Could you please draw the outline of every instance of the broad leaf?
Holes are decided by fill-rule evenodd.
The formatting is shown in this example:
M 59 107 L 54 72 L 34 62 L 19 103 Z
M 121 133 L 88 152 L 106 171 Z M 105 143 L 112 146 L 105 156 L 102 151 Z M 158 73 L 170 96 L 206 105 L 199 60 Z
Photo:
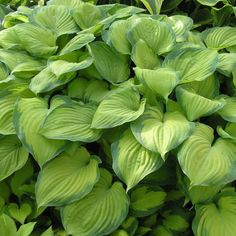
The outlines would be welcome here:
M 22 23 L 24 24 L 19 24 L 15 26 L 5 30 L 1 31 L 0 36 L 1 46 L 7 49 L 18 47 L 19 48 L 24 49 L 30 53 L 31 54 L 37 57 L 46 57 L 51 55 L 55 53 L 57 49 L 56 42 L 56 36 L 49 30 L 47 30 L 29 23 Z
M 208 47 L 214 49 L 221 49 L 230 47 L 236 45 L 235 41 L 236 39 L 236 28 L 234 27 L 227 26 L 223 27 L 218 27 L 212 28 L 205 30 L 202 34 L 203 39 L 207 46 Z
M 236 231 L 236 226 L 235 222 L 236 218 L 236 197 L 235 192 L 231 193 L 224 193 L 219 195 L 215 201 L 208 204 L 202 205 L 197 205 L 195 209 L 196 209 L 196 213 L 195 217 L 193 221 L 193 229 L 194 235 L 199 236 L 210 236 L 221 235 L 234 236 Z
M 0 170 L 1 168 L 0 176 L 0 180 L 2 180 L 6 178 L 19 169 L 24 166 L 28 158 L 28 153 L 27 151 L 22 145 L 18 138 L 14 135 L 10 135 L 8 136 L 4 136 L 0 138 Z
M 226 103 L 224 107 L 218 111 L 219 115 L 225 120 L 231 122 L 236 122 L 236 97 L 233 97 L 223 96 L 224 100 L 225 98 Z
M 145 105 L 145 100 L 140 100 L 140 95 L 137 90 L 131 87 L 127 87 L 125 88 L 119 88 L 111 91 L 102 101 L 95 112 L 91 126 L 93 128 L 99 129 L 106 128 L 112 128 L 134 120 L 138 118 L 144 111 Z
M 90 128 L 97 106 L 92 104 L 84 104 L 76 102 L 71 102 L 69 103 L 60 105 L 48 114 L 40 129 L 40 134 L 48 138 L 53 139 L 57 139 L 74 141 L 91 142 L 95 141 L 101 137 L 102 131 L 97 129 Z
M 79 7 L 82 3 L 83 5 L 83 1 L 79 0 L 51 0 L 46 3 L 49 5 L 64 6 L 70 9 L 73 9 Z
M 144 177 L 153 172 L 159 169 L 163 163 L 163 161 L 159 154 L 150 151 L 145 148 L 139 143 L 137 141 L 130 130 L 131 129 L 127 129 L 123 134 L 117 141 L 112 144 L 111 148 L 112 152 L 113 164 L 113 169 L 119 178 L 126 183 L 127 187 L 127 191 L 129 190 L 139 183 Z
M 218 56 L 217 52 L 214 51 L 209 49 L 195 48 L 184 48 L 172 52 L 166 57 L 164 62 L 163 65 L 165 67 L 169 67 L 176 71 L 180 72 L 181 83 L 185 83 L 195 81 L 201 81 L 213 74 L 217 67 L 218 63 Z M 199 61 L 201 61 L 200 65 Z
M 141 39 L 133 46 L 131 56 L 132 61 L 134 62 L 137 67 L 144 69 L 154 69 L 160 67 L 160 59 L 152 50 L 147 44 L 144 40 Z
M 141 0 L 142 4 L 143 3 L 150 13 L 151 14 L 156 15 L 154 14 L 159 14 L 161 9 L 162 4 L 164 0 Z
M 131 28 L 128 33 L 128 38 L 132 45 L 136 44 L 140 39 L 144 40 L 147 44 L 156 54 L 160 55 L 170 51 L 173 47 L 175 43 L 175 35 L 173 31 L 169 25 L 167 23 L 156 20 L 154 20 L 150 18 L 139 18 L 131 24 Z
M 236 165 L 236 154 L 236 147 L 233 143 L 228 140 L 223 139 L 219 137 L 213 144 L 214 137 L 212 128 L 206 125 L 199 123 L 196 128 L 194 132 L 184 143 L 178 153 L 178 160 L 183 172 L 187 175 L 191 182 L 191 186 L 199 185 L 203 186 L 214 185 L 220 185 L 225 184 L 232 181 L 236 179 L 236 175 L 235 171 Z
M 115 21 L 110 27 L 108 32 L 108 36 L 109 44 L 111 44 L 116 50 L 122 54 L 130 54 L 131 50 L 131 46 L 128 40 L 126 35 L 128 31 L 129 23 L 127 20 L 118 20 L 120 21 Z
M 32 235 L 32 232 L 35 226 L 36 222 L 32 222 L 22 225 L 21 226 L 17 232 L 16 236 L 28 236 Z
M 197 0 L 200 4 L 209 6 L 213 6 L 217 4 L 217 3 L 221 1 L 222 0 Z
M 178 101 L 182 108 L 185 112 L 187 117 L 190 121 L 193 121 L 202 117 L 208 116 L 216 112 L 222 108 L 225 104 L 225 100 L 223 99 L 209 99 L 204 97 L 197 94 L 195 90 L 189 86 L 179 86 L 176 90 L 176 96 Z
M 60 206 L 69 204 L 83 198 L 85 196 L 91 191 L 95 183 L 98 181 L 99 177 L 98 161 L 96 158 L 90 157 L 90 155 L 86 149 L 82 147 L 76 147 L 75 150 L 69 151 L 71 152 L 66 151 L 53 160 L 43 167 L 38 177 L 36 185 L 36 198 L 38 206 Z
M 36 9 L 31 13 L 30 18 L 30 22 L 34 24 L 39 25 L 40 27 L 48 29 L 55 33 L 58 36 L 65 34 L 69 34 L 76 33 L 78 30 L 77 26 L 73 18 L 70 10 L 64 6 L 58 6 L 50 5 L 52 6 L 48 6 L 41 8 Z
M 131 123 L 131 129 L 133 133 L 136 138 L 143 146 L 152 151 L 160 153 L 163 159 L 165 159 L 165 154 L 179 145 L 187 138 L 188 138 L 191 133 L 193 128 L 194 128 L 194 124 L 190 122 L 186 119 L 184 115 L 177 111 L 173 112 L 169 112 L 163 113 L 161 109 L 157 107 L 152 106 L 148 106 L 143 114 L 135 121 Z
M 145 69 L 135 68 L 135 73 L 137 77 L 143 84 L 147 85 L 147 87 L 155 93 L 163 98 L 167 101 L 168 97 L 171 93 L 179 81 L 178 76 L 175 71 L 172 70 L 167 68 L 161 68 L 154 70 Z
M 222 127 L 218 127 L 217 130 L 218 134 L 223 138 L 226 139 L 230 139 L 234 142 L 236 142 L 236 123 L 227 123 L 227 124 L 224 130 L 223 131 Z
M 193 26 L 193 20 L 189 17 L 182 15 L 174 15 L 167 18 L 166 22 L 170 24 L 176 35 L 176 42 L 185 42 L 188 36 L 189 31 L 190 31 Z
M 64 55 L 80 49 L 86 45 L 94 40 L 95 38 L 93 34 L 79 34 L 71 39 L 60 52 L 59 55 Z
M 16 231 L 17 231 L 15 223 L 9 216 L 5 214 L 1 214 L 0 217 L 0 235 L 15 236 L 16 236 Z
M 76 22 L 82 30 L 89 28 L 96 25 L 97 24 L 101 21 L 103 17 L 102 12 L 97 6 L 90 3 L 82 3 L 84 4 L 80 4 L 75 10 L 74 8 L 74 12 L 73 16 Z
M 236 53 L 223 53 L 219 54 L 219 63 L 217 69 L 218 71 L 224 75 L 229 77 L 230 76 L 232 72 L 234 67 L 236 67 Z
M 81 70 L 88 67 L 93 63 L 93 59 L 91 57 L 87 57 L 86 59 L 82 61 L 77 63 L 69 62 L 61 60 L 57 60 L 52 62 L 43 70 L 32 79 L 30 85 L 30 89 L 37 94 L 40 93 L 47 92 L 55 88 L 67 83 L 73 79 L 75 75 L 76 71 Z M 44 79 L 47 78 L 47 80 Z
M 91 43 L 90 46 L 91 53 L 94 58 L 94 63 L 96 67 L 96 68 L 103 78 L 110 82 L 111 83 L 119 83 L 124 81 L 127 80 L 130 74 L 130 70 L 128 64 L 128 59 L 126 56 L 119 53 L 104 43 L 102 42 L 94 42 L 96 43 Z
M 37 162 L 41 166 L 48 161 L 53 158 L 62 151 L 65 144 L 65 141 L 58 141 L 46 139 L 46 138 L 39 134 L 40 127 L 41 127 L 47 115 L 48 111 L 48 106 L 47 101 L 41 98 L 22 98 L 18 100 L 15 108 L 13 116 L 13 121 L 16 131 L 17 135 L 23 144 L 27 149 L 34 157 Z
M 120 182 L 116 182 L 112 184 L 112 176 L 109 172 L 105 170 L 101 170 L 101 176 L 99 181 L 94 187 L 92 191 L 86 196 L 82 199 L 72 204 L 62 208 L 62 221 L 65 228 L 68 234 L 84 236 L 100 236 L 109 234 L 115 230 L 116 230 L 126 217 L 128 213 L 129 205 L 129 201 L 127 196 Z
M 134 215 L 140 217 L 144 217 L 152 214 L 156 211 L 164 204 L 166 196 L 167 195 L 161 188 L 157 187 L 154 187 L 142 185 L 133 190 L 131 193 L 130 206 L 132 215 Z

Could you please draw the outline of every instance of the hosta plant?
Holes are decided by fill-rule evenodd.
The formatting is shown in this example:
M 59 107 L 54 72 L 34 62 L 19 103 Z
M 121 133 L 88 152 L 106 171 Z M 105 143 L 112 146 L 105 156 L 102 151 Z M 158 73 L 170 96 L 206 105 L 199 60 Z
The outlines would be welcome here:
M 104 235 L 119 236 L 135 235 L 166 236 L 178 235 L 213 236 L 236 236 L 236 194 L 234 184 L 236 177 L 236 48 L 235 1 L 217 1 L 211 0 L 183 1 L 143 0 L 130 2 L 130 6 L 122 4 L 101 4 L 105 1 L 51 0 L 31 7 L 21 6 L 14 11 L 11 0 L 8 6 L 2 7 L 2 29 L 0 33 L 0 235 L 17 236 L 67 236 L 100 236 Z

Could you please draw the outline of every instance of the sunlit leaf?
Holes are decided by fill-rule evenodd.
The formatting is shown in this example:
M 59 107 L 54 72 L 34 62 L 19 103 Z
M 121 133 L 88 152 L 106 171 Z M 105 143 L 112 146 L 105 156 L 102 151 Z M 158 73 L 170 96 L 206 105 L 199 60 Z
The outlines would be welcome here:
M 40 128 L 44 121 L 47 115 L 48 111 L 48 106 L 47 101 L 41 98 L 22 98 L 17 101 L 13 116 L 13 120 L 14 126 L 16 130 L 16 134 L 27 149 L 34 157 L 37 162 L 41 166 L 48 161 L 60 153 L 63 149 L 65 142 L 63 141 L 59 141 L 51 140 L 47 139 L 41 135 L 39 133 Z
M 90 44 L 91 53 L 94 58 L 94 63 L 98 71 L 101 75 L 103 78 L 112 83 L 119 83 L 124 81 L 128 79 L 130 72 L 128 65 L 128 59 L 126 56 L 119 53 L 113 49 L 102 42 L 96 42 Z
M 127 191 L 133 187 L 141 181 L 144 177 L 160 168 L 163 163 L 163 161 L 159 154 L 150 151 L 143 147 L 135 138 L 129 128 L 120 138 L 120 139 L 113 143 L 111 147 L 112 151 L 113 163 L 113 169 L 118 177 L 126 183 L 127 187 Z
M 65 228 L 68 234 L 78 235 L 85 236 L 93 235 L 100 236 L 109 234 L 115 230 L 116 230 L 126 217 L 128 213 L 129 205 L 129 201 L 127 196 L 120 182 L 116 182 L 112 184 L 112 176 L 109 172 L 105 170 L 101 170 L 101 176 L 99 181 L 94 187 L 92 191 L 86 196 L 82 199 L 72 204 L 62 208 L 62 221 Z
M 147 44 L 156 54 L 160 55 L 170 51 L 173 47 L 175 43 L 175 35 L 173 31 L 169 25 L 167 23 L 156 20 L 154 20 L 150 18 L 139 18 L 132 24 L 130 29 L 128 33 L 128 38 L 132 45 L 136 44 L 140 39 L 144 40 Z
M 71 152 L 66 151 L 53 160 L 43 167 L 40 173 L 39 172 L 38 180 L 36 184 L 36 198 L 38 206 L 56 206 L 65 205 L 76 201 L 82 198 L 88 194 L 92 189 L 95 183 L 98 181 L 99 177 L 98 160 L 90 156 L 86 149 L 82 147 L 79 147 Z
M 163 159 L 165 158 L 165 154 L 179 145 L 187 138 L 188 138 L 191 133 L 193 128 L 194 128 L 194 124 L 190 122 L 186 119 L 184 115 L 177 111 L 173 112 L 169 112 L 163 113 L 161 109 L 157 107 L 151 106 L 147 106 L 145 111 L 138 119 L 131 123 L 131 129 L 134 135 L 139 142 L 145 147 L 151 151 L 160 153 Z
M 205 186 L 212 185 L 221 185 L 233 181 L 236 177 L 235 171 L 234 171 L 236 163 L 235 159 L 236 147 L 233 143 L 227 140 L 220 138 L 214 141 L 213 129 L 206 125 L 199 123 L 196 128 L 194 132 L 184 143 L 178 153 L 178 159 L 181 167 L 183 171 L 189 178 L 192 186 L 197 185 Z
M 125 123 L 130 122 L 136 119 L 144 112 L 145 104 L 145 100 L 140 100 L 140 95 L 137 90 L 131 87 L 126 87 L 128 88 L 123 88 L 114 90 L 109 93 L 102 101 L 99 105 L 94 115 L 91 127 L 96 129 L 105 128 L 112 128 Z
M 218 196 L 215 201 L 208 204 L 200 205 L 196 205 L 196 215 L 193 221 L 193 231 L 196 236 L 204 236 L 227 235 L 232 236 L 235 234 L 236 230 L 235 220 L 236 220 L 235 214 L 236 210 L 236 197 L 235 192 L 231 193 L 224 193 Z

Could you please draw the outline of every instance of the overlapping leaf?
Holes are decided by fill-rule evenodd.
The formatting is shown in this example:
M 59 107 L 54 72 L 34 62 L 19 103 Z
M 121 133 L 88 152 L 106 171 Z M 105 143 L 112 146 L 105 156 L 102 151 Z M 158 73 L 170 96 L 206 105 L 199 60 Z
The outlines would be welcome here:
M 109 93 L 100 104 L 95 112 L 91 126 L 93 128 L 99 129 L 106 128 L 112 128 L 134 120 L 138 118 L 144 111 L 145 105 L 145 100 L 140 100 L 140 96 L 137 90 L 133 88 L 128 86 L 123 88 L 114 90 Z
M 160 168 L 163 163 L 163 161 L 159 154 L 150 151 L 145 148 L 139 143 L 137 141 L 130 130 L 131 129 L 127 129 L 124 133 L 119 140 L 113 143 L 111 147 L 112 151 L 113 163 L 113 169 L 118 177 L 125 182 L 127 186 L 127 191 L 133 187 L 137 184 L 147 175 L 155 171 Z
M 169 112 L 163 113 L 161 109 L 157 107 L 151 106 L 147 106 L 145 112 L 136 120 L 131 124 L 131 129 L 133 133 L 136 138 L 143 146 L 152 151 L 160 153 L 163 159 L 165 158 L 165 154 L 179 145 L 187 138 L 188 138 L 194 128 L 194 124 L 190 122 L 186 119 L 184 115 L 177 111 L 173 112 Z
M 199 123 L 194 132 L 184 143 L 178 153 L 178 159 L 181 167 L 183 171 L 189 178 L 192 186 L 197 185 L 207 186 L 210 185 L 220 185 L 225 184 L 232 181 L 236 179 L 235 168 L 235 159 L 236 147 L 234 143 L 227 139 L 219 138 L 213 142 L 214 139 L 213 130 L 212 128 L 206 125 Z
M 72 204 L 67 206 L 62 209 L 62 218 L 63 224 L 68 234 L 86 236 L 100 236 L 108 234 L 114 231 L 121 224 L 128 214 L 129 202 L 128 198 L 120 182 L 116 182 L 112 184 L 112 177 L 110 173 L 102 168 L 101 172 L 101 176 L 99 182 L 95 185 L 93 189 L 87 196 L 80 200 Z
M 16 134 L 27 149 L 34 157 L 37 162 L 41 166 L 48 161 L 59 154 L 62 151 L 66 141 L 60 141 L 50 140 L 42 136 L 39 131 L 47 115 L 48 111 L 48 106 L 47 101 L 41 98 L 22 98 L 18 100 L 15 108 L 13 116 L 13 120 L 14 126 L 16 130 Z
M 46 165 L 42 169 L 38 177 L 38 180 L 36 186 L 36 198 L 38 206 L 58 206 L 68 204 L 76 201 L 82 198 L 88 194 L 92 189 L 95 183 L 98 181 L 99 177 L 98 160 L 90 156 L 86 149 L 82 147 L 75 147 L 75 151 L 73 146 L 72 150 L 68 150 L 63 153 Z

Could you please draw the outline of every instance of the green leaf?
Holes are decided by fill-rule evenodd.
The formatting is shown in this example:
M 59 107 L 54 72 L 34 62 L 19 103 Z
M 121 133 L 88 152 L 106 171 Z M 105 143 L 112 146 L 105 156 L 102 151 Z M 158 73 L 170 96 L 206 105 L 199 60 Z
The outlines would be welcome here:
M 0 167 L 1 171 L 0 174 L 0 180 L 2 180 L 6 178 L 19 169 L 24 166 L 28 158 L 28 154 L 27 150 L 23 147 L 21 143 L 15 135 L 10 135 L 8 136 L 4 136 L 0 138 Z
M 74 8 L 74 12 L 73 16 L 76 22 L 82 30 L 89 28 L 96 25 L 97 24 L 101 21 L 103 17 L 102 12 L 97 6 L 90 3 L 82 3 L 84 4 L 80 4 L 75 10 Z
M 168 67 L 180 72 L 181 83 L 185 83 L 195 81 L 200 81 L 204 80 L 208 77 L 213 74 L 217 67 L 218 63 L 218 56 L 217 52 L 209 49 L 197 48 L 185 48 L 174 51 L 172 51 L 165 59 L 163 65 L 164 67 Z
M 83 5 L 83 1 L 79 0 L 51 0 L 46 3 L 49 5 L 64 6 L 68 8 L 73 9 L 79 7 L 82 3 Z
M 161 55 L 172 50 L 175 43 L 175 35 L 172 29 L 171 28 L 167 23 L 156 20 L 154 20 L 150 18 L 138 18 L 133 24 L 127 35 L 129 40 L 132 45 L 135 45 L 140 39 L 144 40 L 147 44 L 156 54 Z
M 1 112 L 0 117 L 0 134 L 8 135 L 15 134 L 15 129 L 13 125 L 13 113 L 14 107 L 18 97 L 31 97 L 33 94 L 28 89 L 28 85 L 22 82 L 21 84 L 17 83 L 12 85 L 12 90 L 9 88 L 5 88 L 0 94 L 0 108 Z
M 139 142 L 145 147 L 151 151 L 160 153 L 163 159 L 165 159 L 165 154 L 179 145 L 187 138 L 188 138 L 192 131 L 194 127 L 194 123 L 189 122 L 181 113 L 177 111 L 173 112 L 169 112 L 163 113 L 160 108 L 152 106 L 148 106 L 143 114 L 138 119 L 131 123 L 131 129 L 134 135 Z
M 104 43 L 102 42 L 94 42 L 96 43 L 91 43 L 90 46 L 91 53 L 94 58 L 94 63 L 98 71 L 104 79 L 111 83 L 119 83 L 124 81 L 127 80 L 130 74 L 130 70 L 128 64 L 128 59 L 126 56 L 119 53 Z
M 77 26 L 75 22 L 69 9 L 64 6 L 58 6 L 51 5 L 43 7 L 34 9 L 31 14 L 29 18 L 29 21 L 34 24 L 38 25 L 43 28 L 51 30 L 54 33 L 58 36 L 65 34 L 69 34 L 76 33 L 78 30 Z
M 41 98 L 30 98 L 26 99 L 22 98 L 17 101 L 13 116 L 13 121 L 16 131 L 17 135 L 23 144 L 27 149 L 34 157 L 37 162 L 41 166 L 48 161 L 53 158 L 62 151 L 65 144 L 64 141 L 51 140 L 47 139 L 39 134 L 40 127 L 41 127 L 47 115 L 48 111 L 48 106 L 47 101 Z
M 217 4 L 217 3 L 221 1 L 222 0 L 197 0 L 200 4 L 209 6 L 213 6 Z
M 138 187 L 131 192 L 130 206 L 132 215 L 134 215 L 138 217 L 144 217 L 152 214 L 158 210 L 164 203 L 165 202 L 166 194 L 161 188 L 148 186 L 143 185 Z
M 236 142 L 236 123 L 227 123 L 226 128 L 225 126 L 225 130 L 222 129 L 222 127 L 217 127 L 217 131 L 220 136 L 225 139 L 230 139 L 234 142 Z
M 2 31 L 0 33 L 0 45 L 4 48 L 8 49 L 17 47 L 23 49 L 24 49 L 34 56 L 39 57 L 47 57 L 54 54 L 55 53 L 57 49 L 56 42 L 56 37 L 51 31 L 29 23 L 23 23 Z
M 111 44 L 119 53 L 124 54 L 130 54 L 131 50 L 131 46 L 128 40 L 126 35 L 128 31 L 128 28 L 130 24 L 127 20 L 117 20 L 119 21 L 115 21 L 110 27 L 108 32 L 108 36 L 109 44 Z
M 236 67 L 236 53 L 223 53 L 219 54 L 219 63 L 217 69 L 219 72 L 228 77 L 230 77 L 230 76 L 232 72 L 234 67 Z
M 54 233 L 51 226 L 50 228 L 49 228 L 40 235 L 41 236 L 54 236 Z
M 39 174 L 38 179 L 36 185 L 36 197 L 37 203 L 39 207 L 44 206 L 63 206 L 81 199 L 89 193 L 92 189 L 94 185 L 99 179 L 99 173 L 98 164 L 99 162 L 96 158 L 90 157 L 90 155 L 86 149 L 82 147 L 77 147 L 71 152 L 66 151 L 53 160 L 43 167 Z
M 214 49 L 221 49 L 230 47 L 236 45 L 235 41 L 236 39 L 236 28 L 234 27 L 227 26 L 223 27 L 216 27 L 205 30 L 202 34 L 202 37 L 207 47 Z
M 95 38 L 93 34 L 89 34 L 83 33 L 85 34 L 79 34 L 71 39 L 64 47 L 60 52 L 59 55 L 64 55 L 80 49 L 86 45 L 94 40 Z
M 61 212 L 62 220 L 64 226 L 68 234 L 78 235 L 83 236 L 100 236 L 109 234 L 115 230 L 116 230 L 126 217 L 128 213 L 129 205 L 129 201 L 127 196 L 120 182 L 116 182 L 112 184 L 112 176 L 107 170 L 101 169 L 101 176 L 99 182 L 95 185 L 93 189 L 89 194 L 79 201 L 67 206 L 63 208 Z
M 24 203 L 19 206 L 17 204 L 13 203 L 11 203 L 7 208 L 7 210 L 10 216 L 23 225 L 27 217 L 31 214 L 32 210 L 32 208 L 30 204 L 28 203 Z
M 154 69 L 160 67 L 160 60 L 158 56 L 152 50 L 147 44 L 144 40 L 140 39 L 141 40 L 138 40 L 136 44 L 133 46 L 131 56 L 132 61 L 134 62 L 137 67 L 145 69 Z
M 236 112 L 235 114 L 236 108 L 236 98 L 234 97 L 223 96 L 224 100 L 225 98 L 226 103 L 224 107 L 218 111 L 218 114 L 225 120 L 231 122 L 236 122 Z
M 130 130 L 128 128 L 118 140 L 111 145 L 112 154 L 113 162 L 113 169 L 119 178 L 126 183 L 127 187 L 127 191 L 129 190 L 139 183 L 144 177 L 153 172 L 159 169 L 163 163 L 163 161 L 159 154 L 150 151 L 145 148 L 139 143 L 137 141 Z
M 15 236 L 16 236 L 16 230 L 17 232 L 16 226 L 14 222 L 9 216 L 5 214 L 1 214 L 0 217 L 0 235 Z
M 34 172 L 33 166 L 31 160 L 32 159 L 28 159 L 28 160 L 24 166 L 20 169 L 14 173 L 10 180 L 10 186 L 13 194 L 14 193 L 18 198 L 22 198 L 21 197 L 25 192 L 23 187 L 27 184 L 25 183 L 28 182 L 31 180 L 32 180 Z
M 145 105 L 145 100 L 140 100 L 140 96 L 137 90 L 131 87 L 127 87 L 123 88 L 119 88 L 111 91 L 102 101 L 98 107 L 94 115 L 91 127 L 97 129 L 112 128 L 134 120 L 138 118 L 144 111 Z
M 21 226 L 17 232 L 16 236 L 30 236 L 33 230 L 36 223 L 37 222 L 32 222 L 22 225 Z
M 148 9 L 149 13 L 153 15 L 158 14 L 160 13 L 161 7 L 164 0 L 140 0 L 145 6 Z
M 44 137 L 51 139 L 57 139 L 75 141 L 89 142 L 93 142 L 100 138 L 102 131 L 97 129 L 90 128 L 97 106 L 92 104 L 84 104 L 76 102 L 71 101 L 70 103 L 60 105 L 48 114 L 44 122 L 41 127 L 40 132 Z
M 137 78 L 151 90 L 156 94 L 160 96 L 166 100 L 164 101 L 167 101 L 168 97 L 171 93 L 179 81 L 178 74 L 177 76 L 176 72 L 168 68 L 160 68 L 155 70 L 143 69 L 136 67 L 134 70 L 137 77 Z
M 180 214 L 170 214 L 163 220 L 163 224 L 165 227 L 173 232 L 179 232 L 177 233 L 185 232 L 189 226 L 187 219 Z
M 190 91 L 190 93 L 192 88 L 195 92 L 195 93 L 203 97 L 210 99 L 214 99 L 219 95 L 219 91 L 220 85 L 218 77 L 213 74 L 214 75 L 209 76 L 209 77 L 202 81 L 196 81 L 188 83 L 188 87 L 189 85 L 191 87 Z M 184 86 L 180 86 L 183 88 L 184 88 Z
M 14 69 L 21 65 L 27 63 L 33 63 L 35 66 L 35 63 L 39 64 L 40 62 L 40 60 L 37 60 L 27 54 L 28 53 L 23 52 L 19 52 L 15 50 L 10 50 L 0 49 L 0 61 L 4 63 L 12 72 L 12 74 L 16 74 L 15 73 Z M 32 68 L 31 69 L 32 71 Z
M 173 236 L 172 232 L 163 226 L 164 225 L 159 225 L 154 231 L 154 236 Z
M 224 193 L 218 196 L 215 201 L 208 204 L 202 205 L 197 205 L 195 209 L 196 209 L 196 214 L 193 223 L 192 227 L 193 229 L 194 235 L 199 236 L 210 236 L 221 235 L 234 236 L 236 231 L 236 227 L 235 223 L 236 217 L 236 196 L 235 192 L 231 193 Z
M 225 184 L 232 181 L 236 179 L 236 175 L 234 170 L 236 167 L 235 155 L 236 151 L 236 147 L 233 143 L 228 140 L 223 139 L 219 137 L 213 144 L 214 137 L 212 128 L 206 125 L 199 123 L 196 128 L 193 134 L 185 141 L 177 155 L 179 163 L 184 173 L 187 175 L 191 182 L 191 186 L 200 185 L 200 186 L 221 185 Z
M 193 22 L 192 18 L 182 15 L 174 15 L 167 18 L 166 22 L 170 24 L 172 28 L 175 33 L 176 37 L 176 42 L 185 42 L 188 36 L 189 31 L 191 30 L 193 26 Z
M 65 84 L 72 80 L 74 78 L 75 74 L 76 71 L 81 70 L 88 67 L 93 63 L 93 59 L 91 57 L 87 57 L 86 59 L 78 63 L 74 63 L 61 60 L 57 60 L 52 62 L 43 70 L 32 79 L 30 84 L 30 88 L 33 92 L 37 94 L 40 93 L 47 92 L 55 88 Z M 44 79 L 47 78 L 47 80 Z
M 204 97 L 197 94 L 195 90 L 189 86 L 178 86 L 176 90 L 176 94 L 177 100 L 186 114 L 187 118 L 191 121 L 193 121 L 202 117 L 208 116 L 216 112 L 222 108 L 225 104 L 225 100 L 223 99 L 209 99 Z

